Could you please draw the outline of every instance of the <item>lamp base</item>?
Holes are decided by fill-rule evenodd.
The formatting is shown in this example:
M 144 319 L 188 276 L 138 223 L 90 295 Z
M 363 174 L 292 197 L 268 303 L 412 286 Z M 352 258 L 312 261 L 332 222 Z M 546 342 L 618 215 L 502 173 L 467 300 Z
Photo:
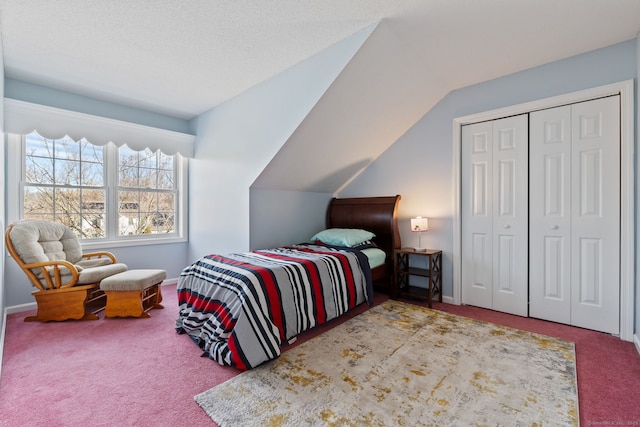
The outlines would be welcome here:
M 428 250 L 425 248 L 419 248 L 415 247 L 413 248 L 415 252 L 425 252 Z

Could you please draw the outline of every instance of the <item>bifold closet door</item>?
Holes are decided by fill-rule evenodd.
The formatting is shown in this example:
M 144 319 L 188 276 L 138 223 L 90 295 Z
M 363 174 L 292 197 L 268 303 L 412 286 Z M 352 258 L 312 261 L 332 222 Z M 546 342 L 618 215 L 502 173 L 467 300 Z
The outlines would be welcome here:
M 619 96 L 614 96 L 531 113 L 530 164 L 530 266 L 530 316 L 615 334 L 619 333 L 619 287 L 620 179 L 620 135 Z
M 464 126 L 462 130 L 462 192 L 461 196 L 462 280 L 462 303 L 527 316 L 528 286 L 527 257 L 528 245 L 528 200 L 527 196 L 528 180 L 528 121 L 527 114 L 508 118 Z

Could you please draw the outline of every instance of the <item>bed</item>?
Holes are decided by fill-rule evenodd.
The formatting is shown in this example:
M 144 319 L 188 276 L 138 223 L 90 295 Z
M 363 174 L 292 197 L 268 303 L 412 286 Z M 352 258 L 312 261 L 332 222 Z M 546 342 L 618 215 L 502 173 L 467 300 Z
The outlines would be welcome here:
M 330 201 L 326 215 L 327 230 L 317 234 L 307 243 L 243 253 L 225 255 L 211 254 L 203 257 L 184 269 L 179 278 L 177 287 L 179 312 L 176 322 L 176 332 L 190 336 L 206 356 L 223 365 L 232 366 L 241 370 L 251 369 L 279 356 L 281 347 L 302 332 L 338 317 L 361 304 L 373 302 L 373 288 L 388 290 L 391 285 L 393 265 L 392 258 L 393 250 L 401 246 L 397 223 L 397 209 L 400 195 L 386 197 L 348 198 L 334 198 Z M 370 269 L 368 251 L 380 253 L 376 266 Z M 325 237 L 337 234 L 347 233 L 348 239 L 335 241 Z

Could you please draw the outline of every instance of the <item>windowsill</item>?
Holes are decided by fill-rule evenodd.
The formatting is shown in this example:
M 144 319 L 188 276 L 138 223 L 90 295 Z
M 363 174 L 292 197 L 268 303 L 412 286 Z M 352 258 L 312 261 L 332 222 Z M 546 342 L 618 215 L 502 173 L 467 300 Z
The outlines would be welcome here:
M 82 240 L 81 245 L 84 250 L 90 249 L 93 250 L 124 247 L 147 246 L 151 246 L 165 244 L 184 243 L 188 241 L 188 238 L 184 237 L 160 237 L 156 238 L 125 238 L 114 240 L 102 240 L 90 241 Z

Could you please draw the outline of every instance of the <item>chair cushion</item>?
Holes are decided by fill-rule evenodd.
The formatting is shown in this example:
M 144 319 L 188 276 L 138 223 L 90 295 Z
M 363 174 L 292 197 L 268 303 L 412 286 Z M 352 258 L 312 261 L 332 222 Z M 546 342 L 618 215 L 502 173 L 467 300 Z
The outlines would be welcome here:
M 129 270 L 104 279 L 100 284 L 100 288 L 104 291 L 125 291 L 142 290 L 161 282 L 166 278 L 166 270 L 150 269 L 139 269 L 137 270 Z
M 102 266 L 112 264 L 112 260 L 107 257 L 99 257 L 101 258 L 84 259 L 80 261 L 75 264 L 76 268 L 80 271 L 84 268 L 88 268 Z
M 65 260 L 73 264 L 81 260 L 82 256 L 82 249 L 78 239 L 72 230 L 63 225 L 46 221 L 34 220 L 24 220 L 15 223 L 10 233 L 10 238 L 14 248 L 22 260 L 28 264 L 38 262 L 43 262 L 53 260 Z
M 118 263 L 105 266 L 90 268 L 79 268 L 79 277 L 76 285 L 82 285 L 98 283 L 106 277 L 123 272 L 127 270 L 127 265 L 123 263 Z M 72 276 L 67 269 L 63 267 L 60 269 L 61 273 L 61 283 L 65 284 L 71 281 Z M 35 275 L 37 276 L 41 283 L 45 288 L 49 288 L 41 272 Z
M 123 263 L 118 263 L 95 267 L 84 268 L 80 271 L 79 276 L 78 283 L 79 285 L 86 284 L 97 283 L 110 276 L 127 271 L 127 265 Z

